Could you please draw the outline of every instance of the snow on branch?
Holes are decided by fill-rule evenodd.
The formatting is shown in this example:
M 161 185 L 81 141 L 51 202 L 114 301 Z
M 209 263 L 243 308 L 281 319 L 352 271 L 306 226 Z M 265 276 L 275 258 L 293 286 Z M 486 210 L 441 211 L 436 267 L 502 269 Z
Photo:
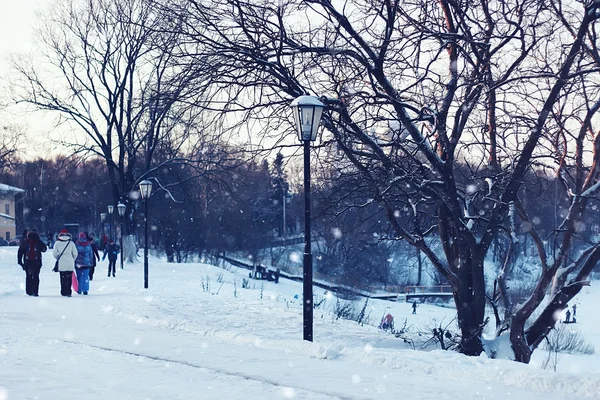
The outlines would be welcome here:
M 589 197 L 594 195 L 600 188 L 600 181 L 590 187 L 581 194 L 581 197 Z
M 511 241 L 514 243 L 519 243 L 519 240 L 516 234 L 515 210 L 515 204 L 513 200 L 509 204 L 509 211 L 510 231 Z

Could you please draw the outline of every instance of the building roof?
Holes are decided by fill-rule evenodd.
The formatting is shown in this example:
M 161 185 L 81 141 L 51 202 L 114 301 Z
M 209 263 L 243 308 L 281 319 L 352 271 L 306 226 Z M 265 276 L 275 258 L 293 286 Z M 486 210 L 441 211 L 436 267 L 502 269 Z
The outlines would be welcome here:
M 2 213 L 0 213 L 0 218 L 4 218 L 12 220 L 15 220 L 15 217 Z
M 22 189 L 12 186 L 0 183 L 0 193 L 7 194 L 11 193 L 12 194 L 24 193 L 25 191 Z

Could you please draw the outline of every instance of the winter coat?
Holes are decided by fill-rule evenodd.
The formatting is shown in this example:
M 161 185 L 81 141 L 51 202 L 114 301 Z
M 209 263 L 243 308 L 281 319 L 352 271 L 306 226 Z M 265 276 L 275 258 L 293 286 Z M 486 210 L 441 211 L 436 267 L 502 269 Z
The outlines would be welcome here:
M 58 263 L 58 271 L 73 271 L 74 269 L 75 260 L 78 255 L 78 251 L 76 246 L 72 239 L 69 233 L 59 235 L 55 244 L 53 248 L 53 254 L 54 258 L 59 260 Z
M 116 244 L 112 243 L 114 244 L 108 244 L 106 248 L 103 256 L 103 260 L 105 259 L 108 254 L 108 259 L 111 261 L 116 261 L 117 259 L 117 255 L 119 254 L 120 250 L 120 246 Z
M 100 260 L 99 252 L 98 251 L 98 247 L 94 241 L 90 241 L 90 244 L 92 248 L 92 255 L 93 253 L 92 260 L 92 266 L 95 267 L 96 265 L 96 261 L 99 260 Z
M 91 245 L 87 240 L 83 241 L 79 240 L 75 243 L 78 251 L 77 257 L 75 261 L 75 268 L 84 269 L 89 269 L 93 264 L 93 257 L 94 257 Z
M 27 239 L 22 240 L 18 250 L 18 264 L 21 265 L 25 268 L 30 267 L 34 267 L 41 268 L 42 264 L 42 257 L 41 253 L 46 252 L 47 248 L 46 244 L 41 241 L 39 234 L 36 232 L 32 231 L 27 234 Z M 29 260 L 27 257 L 29 250 L 33 245 L 37 250 L 37 260 Z

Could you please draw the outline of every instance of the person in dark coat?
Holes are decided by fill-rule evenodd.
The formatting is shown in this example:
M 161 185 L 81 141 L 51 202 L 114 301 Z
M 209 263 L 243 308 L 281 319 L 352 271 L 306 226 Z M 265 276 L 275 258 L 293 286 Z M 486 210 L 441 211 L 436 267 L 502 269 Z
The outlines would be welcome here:
M 120 251 L 120 245 L 115 244 L 114 240 L 110 240 L 109 244 L 106 246 L 104 254 L 102 260 L 104 260 L 108 254 L 109 263 L 108 268 L 108 277 L 110 277 L 112 272 L 112 276 L 115 277 L 116 269 L 116 265 L 117 257 Z
M 417 305 L 416 301 L 413 301 L 412 306 L 412 314 L 416 314 Z
M 78 237 L 76 244 L 75 242 L 78 252 L 75 262 L 75 267 L 78 283 L 78 294 L 82 294 L 87 295 L 89 290 L 89 272 L 92 265 L 94 256 L 90 242 L 88 241 L 85 233 L 81 232 Z
M 95 241 L 94 235 L 90 233 L 87 237 L 92 249 L 93 256 L 92 259 L 92 263 L 89 274 L 89 280 L 92 281 L 97 263 L 100 259 L 98 248 L 98 246 Z
M 48 242 L 47 247 L 51 249 L 53 248 L 53 235 L 50 230 L 49 232 L 48 230 L 47 234 L 47 238 Z
M 39 285 L 39 276 L 42 265 L 42 253 L 46 252 L 47 248 L 46 244 L 44 244 L 36 230 L 32 230 L 27 233 L 26 239 L 21 242 L 18 251 L 18 263 L 26 273 L 26 295 L 38 297 Z

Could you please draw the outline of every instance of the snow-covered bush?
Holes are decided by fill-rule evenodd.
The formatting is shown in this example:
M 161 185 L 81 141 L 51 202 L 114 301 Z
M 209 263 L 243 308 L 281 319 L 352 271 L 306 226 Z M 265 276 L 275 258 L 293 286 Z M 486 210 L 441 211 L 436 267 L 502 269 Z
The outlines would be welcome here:
M 570 324 L 566 324 L 557 324 L 557 326 L 548 336 L 543 348 L 551 352 L 574 354 L 581 354 L 590 355 L 595 353 L 594 346 L 588 342 L 579 330 Z

